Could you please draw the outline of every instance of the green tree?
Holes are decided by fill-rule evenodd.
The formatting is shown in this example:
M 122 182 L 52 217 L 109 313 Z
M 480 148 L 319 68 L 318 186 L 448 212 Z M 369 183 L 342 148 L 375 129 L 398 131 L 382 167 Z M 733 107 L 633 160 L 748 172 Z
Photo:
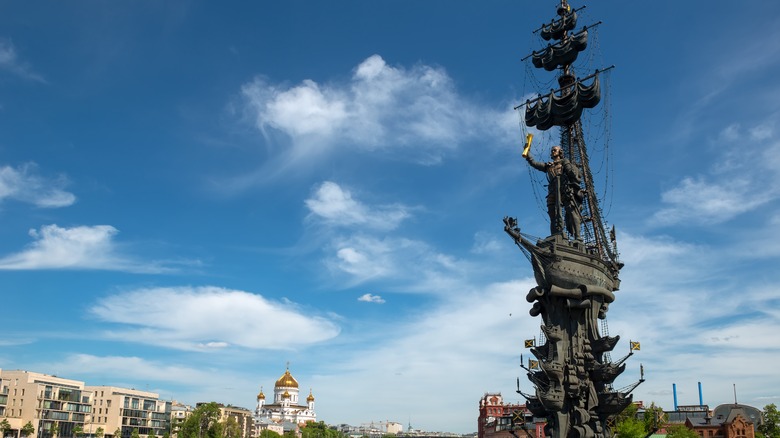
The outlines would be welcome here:
M 140 438 L 140 434 L 138 428 L 133 428 L 132 432 L 131 433 L 131 438 Z
M 8 419 L 3 419 L 0 423 L 0 437 L 4 437 L 5 436 L 5 432 L 11 428 L 10 423 L 6 420 Z
M 301 430 L 302 438 L 342 438 L 343 434 L 331 428 L 326 424 L 321 421 L 319 422 L 307 422 Z
M 147 434 L 147 438 L 157 438 L 154 429 L 151 429 L 148 435 Z
M 653 433 L 659 429 L 663 426 L 665 417 L 665 413 L 663 409 L 652 402 L 649 407 L 645 408 L 644 419 L 644 428 L 647 433 Z
M 105 432 L 103 428 L 102 427 L 98 427 L 95 432 L 95 438 L 103 438 L 105 434 Z
M 667 434 L 667 438 L 700 438 L 696 432 L 682 424 L 675 424 L 666 428 Z
M 780 438 L 780 414 L 775 404 L 769 404 L 764 407 L 762 414 L 762 418 L 763 422 L 757 428 L 759 433 L 760 433 L 766 438 Z
M 19 433 L 24 437 L 30 436 L 31 435 L 35 433 L 35 428 L 32 423 L 29 420 L 22 428 Z
M 268 430 L 266 429 L 261 432 L 258 438 L 281 438 L 280 434 L 274 431 Z
M 58 422 L 54 422 L 51 427 L 50 430 L 50 431 L 52 438 L 54 438 L 58 436 L 59 432 L 59 424 Z
M 297 435 L 295 431 L 291 430 L 289 431 L 285 431 L 282 436 L 284 438 L 297 438 Z
M 664 412 L 662 408 L 651 402 L 649 407 L 645 408 L 642 416 L 638 415 L 638 406 L 634 404 L 630 404 L 616 417 L 613 432 L 620 438 L 642 438 L 647 435 L 656 431 L 663 425 L 664 419 Z
M 647 434 L 644 423 L 640 420 L 636 418 L 625 418 L 614 426 L 613 431 L 618 438 L 643 438 Z
M 118 438 L 122 436 L 122 432 L 120 427 L 116 427 L 118 428 L 114 431 L 113 438 Z
M 222 438 L 223 430 L 223 426 L 219 420 L 220 416 L 220 409 L 218 403 L 212 402 L 202 404 L 195 409 L 190 416 L 181 423 L 178 435 L 178 438 Z
M 235 417 L 229 416 L 224 422 L 222 426 L 224 438 L 242 438 L 242 431 Z
M 73 429 L 73 435 L 77 436 L 75 437 L 80 437 L 84 435 L 84 430 L 82 426 L 80 425 L 76 425 Z
M 644 430 L 644 425 L 641 421 L 637 419 L 638 406 L 634 404 L 629 404 L 621 413 L 616 416 L 615 420 L 615 424 L 612 429 L 614 434 L 619 438 L 641 438 L 645 435 Z

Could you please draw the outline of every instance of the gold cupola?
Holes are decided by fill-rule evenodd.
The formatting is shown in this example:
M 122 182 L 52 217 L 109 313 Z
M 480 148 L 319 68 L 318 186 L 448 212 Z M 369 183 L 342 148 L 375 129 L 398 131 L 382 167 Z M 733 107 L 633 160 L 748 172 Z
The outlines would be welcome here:
M 276 388 L 283 387 L 287 387 L 298 388 L 299 386 L 298 382 L 293 377 L 290 373 L 288 368 L 283 375 L 276 381 L 275 386 Z
M 311 389 L 310 388 L 310 392 L 306 400 L 308 401 L 306 402 L 313 402 L 315 399 L 312 393 Z
M 258 395 L 257 396 L 257 400 L 265 400 L 265 396 L 263 392 L 262 387 Z

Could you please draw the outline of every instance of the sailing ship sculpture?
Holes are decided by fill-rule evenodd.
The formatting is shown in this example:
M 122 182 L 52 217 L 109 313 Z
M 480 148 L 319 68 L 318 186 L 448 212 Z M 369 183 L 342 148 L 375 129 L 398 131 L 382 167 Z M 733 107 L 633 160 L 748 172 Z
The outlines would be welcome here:
M 561 0 L 557 8 L 557 17 L 537 30 L 543 39 L 552 43 L 529 56 L 534 67 L 550 72 L 557 71 L 558 89 L 529 100 L 516 108 L 525 111 L 524 124 L 541 132 L 557 127 L 560 131 L 560 144 L 551 148 L 551 161 L 537 162 L 530 152 L 533 134 L 528 133 L 523 155 L 531 167 L 545 173 L 547 180 L 546 206 L 550 222 L 550 235 L 540 240 L 520 232 L 516 218 L 504 217 L 505 230 L 530 260 L 537 285 L 528 292 L 527 301 L 533 304 L 529 314 L 542 317 L 540 342 L 530 344 L 534 359 L 528 367 L 522 364 L 535 388 L 533 395 L 522 392 L 518 381 L 518 392 L 526 398 L 528 410 L 536 417 L 546 418 L 545 436 L 552 438 L 612 438 L 611 425 L 615 418 L 632 400 L 631 392 L 643 379 L 620 390 L 613 389 L 613 382 L 625 369 L 625 361 L 639 343 L 632 343 L 627 357 L 611 362 L 610 354 L 620 338 L 608 336 L 605 317 L 620 285 L 619 273 L 623 265 L 618 258 L 614 228 L 607 234 L 594 184 L 581 118 L 584 110 L 597 107 L 601 100 L 601 75 L 610 67 L 581 78 L 575 75 L 573 64 L 588 44 L 588 32 L 593 26 L 575 32 L 579 10 L 573 10 L 565 0 Z

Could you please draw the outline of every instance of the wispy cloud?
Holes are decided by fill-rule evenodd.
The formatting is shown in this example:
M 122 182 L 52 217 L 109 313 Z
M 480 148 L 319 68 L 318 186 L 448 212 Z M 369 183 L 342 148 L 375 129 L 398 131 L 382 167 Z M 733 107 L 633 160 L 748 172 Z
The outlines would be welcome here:
M 127 381 L 148 381 L 185 384 L 191 384 L 198 381 L 207 381 L 213 370 L 198 369 L 187 365 L 180 365 L 163 362 L 152 361 L 134 356 L 97 356 L 89 354 L 71 354 L 51 366 L 59 373 L 65 372 L 69 375 L 88 375 L 93 379 L 105 376 L 120 376 Z M 53 369 L 43 365 L 42 369 Z
M 311 198 L 304 201 L 311 212 L 311 216 L 321 220 L 328 224 L 343 226 L 364 226 L 368 228 L 383 230 L 390 230 L 395 228 L 404 220 L 410 217 L 409 208 L 400 204 L 377 206 L 368 206 L 354 199 L 350 191 L 331 181 L 326 181 L 319 186 Z
M 103 298 L 89 310 L 92 314 L 104 321 L 123 325 L 128 328 L 105 332 L 104 336 L 110 339 L 151 344 L 177 349 L 200 351 L 218 350 L 233 346 L 254 349 L 288 349 L 317 343 L 336 337 L 340 330 L 338 326 L 323 317 L 311 316 L 292 303 L 273 301 L 252 293 L 215 287 L 166 287 L 140 289 Z M 276 329 L 285 326 L 284 330 Z
M 351 285 L 357 285 L 368 281 L 385 280 L 394 284 L 402 290 L 412 292 L 437 293 L 446 293 L 449 286 L 453 285 L 473 271 L 473 266 L 468 262 L 440 252 L 423 241 L 399 237 L 378 238 L 370 235 L 357 234 L 344 238 L 334 238 L 331 243 L 330 252 L 326 259 L 326 264 L 334 274 L 346 275 L 346 282 Z
M 64 207 L 72 205 L 76 200 L 76 196 L 64 190 L 69 181 L 64 176 L 48 179 L 39 175 L 37 164 L 29 163 L 15 168 L 7 165 L 0 167 L 0 202 L 11 199 L 32 204 L 38 207 L 47 208 Z M 0 43 L 0 51 L 3 47 Z
M 373 344 L 323 365 L 313 384 L 319 396 L 333 402 L 318 406 L 318 413 L 325 418 L 339 418 L 343 421 L 358 424 L 372 418 L 386 418 L 389 412 L 411 415 L 410 421 L 414 424 L 434 425 L 435 430 L 471 430 L 474 419 L 464 419 L 462 413 L 473 411 L 477 399 L 486 391 L 504 391 L 508 401 L 518 402 L 519 397 L 510 395 L 516 378 L 525 373 L 518 367 L 521 352 L 518 339 L 538 333 L 538 321 L 527 316 L 524 295 L 532 285 L 531 279 L 520 281 L 481 285 L 474 291 L 469 283 L 450 288 L 451 294 L 444 299 L 440 306 L 428 307 L 413 315 L 401 315 L 392 328 L 392 334 L 383 342 Z M 351 400 L 361 399 L 379 381 L 383 382 L 381 407 L 364 404 L 355 405 Z M 422 393 L 433 393 L 447 401 L 447 409 L 441 410 L 426 408 L 426 401 L 409 395 Z M 399 421 L 404 421 L 403 417 L 390 418 Z
M 385 301 L 381 296 L 377 295 L 373 295 L 370 293 L 366 293 L 358 298 L 358 301 L 365 302 L 381 304 L 385 303 Z
M 505 242 L 500 242 L 493 236 L 495 235 L 482 231 L 475 233 L 474 242 L 471 251 L 472 252 L 479 255 L 495 253 L 505 247 Z
M 14 45 L 10 39 L 0 38 L 0 69 L 8 71 L 23 78 L 39 82 L 46 82 L 44 78 L 30 67 L 29 64 L 19 59 Z
M 144 273 L 155 273 L 168 272 L 174 270 L 163 263 L 147 262 L 133 259 L 120 253 L 114 239 L 119 230 L 109 225 L 81 226 L 66 228 L 52 224 L 43 226 L 39 230 L 31 229 L 29 233 L 34 240 L 25 250 L 0 258 L 0 270 L 76 269 L 111 270 Z
M 288 144 L 260 174 L 265 178 L 287 170 L 293 163 L 297 167 L 320 160 L 323 156 L 344 149 L 368 151 L 393 150 L 393 159 L 402 159 L 427 164 L 439 163 L 447 153 L 457 149 L 463 143 L 478 138 L 487 143 L 505 142 L 516 123 L 516 118 L 508 108 L 505 114 L 492 108 L 485 108 L 458 95 L 452 80 L 443 68 L 419 64 L 409 69 L 389 65 L 379 55 L 373 55 L 357 66 L 347 83 L 320 83 L 308 79 L 293 87 L 274 84 L 260 77 L 242 87 L 246 110 L 255 125 L 273 146 L 283 142 Z
M 677 185 L 662 194 L 663 207 L 652 218 L 653 223 L 664 226 L 686 223 L 694 225 L 722 223 L 762 206 L 780 197 L 780 186 L 775 182 L 780 174 L 780 141 L 775 140 L 774 125 L 764 123 L 745 130 L 738 125 L 731 125 L 721 132 L 722 141 L 733 142 L 742 137 L 751 138 L 750 144 L 740 148 L 739 154 L 728 150 L 724 151 L 717 164 L 699 174 L 684 176 Z
M 758 358 L 780 352 L 780 345 L 771 338 L 771 334 L 780 329 L 780 316 L 774 286 L 761 276 L 745 279 L 742 274 L 744 266 L 733 252 L 719 244 L 695 244 L 666 237 L 638 236 L 621 233 L 618 237 L 626 266 L 621 273 L 622 285 L 608 315 L 610 334 L 620 334 L 624 340 L 642 341 L 642 350 L 635 359 L 644 363 L 648 379 L 637 391 L 639 397 L 668 405 L 671 397 L 663 391 L 675 382 L 690 381 L 692 376 L 711 384 L 709 393 L 713 400 L 727 400 L 731 386 L 721 385 L 723 381 L 740 381 L 745 377 L 734 377 L 728 362 L 739 357 Z M 771 379 L 774 369 L 757 359 L 745 364 L 739 375 L 758 375 Z M 753 387 L 743 393 L 751 398 L 765 394 L 761 387 Z M 663 399 L 651 399 L 652 395 L 664 395 Z M 771 267 L 774 263 L 767 261 L 766 265 Z
M 252 400 L 252 389 L 258 384 L 256 369 L 248 373 L 244 373 L 210 363 L 199 362 L 190 357 L 181 360 L 173 359 L 151 359 L 137 356 L 99 355 L 80 353 L 73 353 L 49 362 L 42 361 L 32 367 L 36 371 L 55 374 L 85 381 L 86 385 L 103 385 L 141 389 L 157 393 L 164 399 L 175 399 L 190 404 L 210 400 Z

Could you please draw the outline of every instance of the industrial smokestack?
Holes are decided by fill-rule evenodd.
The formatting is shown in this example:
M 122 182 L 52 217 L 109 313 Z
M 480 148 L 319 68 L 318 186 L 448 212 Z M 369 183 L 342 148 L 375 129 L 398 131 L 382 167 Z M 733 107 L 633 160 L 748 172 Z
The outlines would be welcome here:
M 702 390 L 702 386 L 701 382 L 698 382 L 699 400 L 700 407 L 704 405 L 703 401 Z
M 674 411 L 676 411 L 678 410 L 677 393 L 676 387 L 676 383 L 673 383 L 673 388 L 674 406 Z

